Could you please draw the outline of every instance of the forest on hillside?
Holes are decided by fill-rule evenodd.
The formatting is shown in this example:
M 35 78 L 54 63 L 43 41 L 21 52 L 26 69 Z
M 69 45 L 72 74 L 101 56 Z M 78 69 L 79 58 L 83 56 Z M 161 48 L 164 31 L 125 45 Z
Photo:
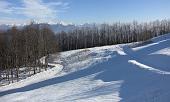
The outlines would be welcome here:
M 44 64 L 41 63 L 39 59 L 44 56 L 48 56 L 50 53 L 54 53 L 57 52 L 58 49 L 55 35 L 54 34 L 47 26 L 41 27 L 33 24 L 29 24 L 31 25 L 26 26 L 21 30 L 17 29 L 15 26 L 6 32 L 0 32 L 0 69 L 1 73 L 0 74 L 10 82 L 10 79 L 12 83 L 14 79 L 18 80 L 19 79 L 20 69 L 21 68 L 25 67 L 27 71 L 27 72 L 32 71 L 33 71 L 33 74 L 36 74 L 38 69 L 38 72 L 41 72 L 41 69 L 45 69 L 48 67 L 46 63 Z
M 20 68 L 24 67 L 27 72 L 31 71 L 35 74 L 48 67 L 48 63 L 42 63 L 39 59 L 45 56 L 49 56 L 49 54 L 55 53 L 61 51 L 65 51 L 78 49 L 94 47 L 99 46 L 119 44 L 126 43 L 136 42 L 141 41 L 145 41 L 151 38 L 168 33 L 170 32 L 170 20 L 164 20 L 160 21 L 158 20 L 153 22 L 145 23 L 139 23 L 135 21 L 130 23 L 122 23 L 104 24 L 98 25 L 93 23 L 93 26 L 89 26 L 79 28 L 66 32 L 63 31 L 55 34 L 48 26 L 39 26 L 41 25 L 31 23 L 31 24 L 26 26 L 22 29 L 18 29 L 14 26 L 9 30 L 5 32 L 0 32 L 0 76 L 0 80 L 4 79 L 4 78 L 10 82 L 13 82 L 13 80 L 19 80 Z

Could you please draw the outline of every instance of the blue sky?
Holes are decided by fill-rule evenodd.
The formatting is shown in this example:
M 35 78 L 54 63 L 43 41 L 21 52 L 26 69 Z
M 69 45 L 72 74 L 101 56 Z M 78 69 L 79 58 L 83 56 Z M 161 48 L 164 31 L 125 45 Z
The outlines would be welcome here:
M 23 23 L 30 22 L 30 20 L 35 20 L 39 22 L 51 22 L 51 23 L 60 21 L 78 24 L 87 23 L 110 23 L 119 21 L 124 22 L 129 22 L 134 20 L 141 21 L 150 21 L 158 19 L 169 19 L 170 17 L 170 12 L 169 14 L 170 8 L 170 0 L 0 0 L 0 23 Z

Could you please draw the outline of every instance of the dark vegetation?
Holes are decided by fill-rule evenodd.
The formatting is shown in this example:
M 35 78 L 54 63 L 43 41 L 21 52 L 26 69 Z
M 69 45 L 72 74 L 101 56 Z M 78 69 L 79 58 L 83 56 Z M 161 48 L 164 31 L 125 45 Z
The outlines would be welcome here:
M 47 26 L 40 27 L 40 26 L 32 24 L 29 25 L 24 27 L 22 30 L 18 30 L 15 26 L 6 32 L 1 32 L 0 35 L 0 66 L 1 76 L 3 73 L 3 78 L 6 78 L 10 83 L 10 81 L 13 82 L 13 79 L 19 79 L 19 72 L 20 72 L 19 68 L 23 68 L 23 67 L 27 68 L 28 73 L 30 71 L 32 71 L 34 75 L 35 73 L 36 75 L 37 69 L 40 73 L 41 69 L 46 69 L 47 67 L 47 62 L 46 64 L 40 63 L 40 61 L 39 59 L 44 56 L 48 56 L 50 53 L 54 53 L 57 52 L 58 49 L 55 35 L 54 34 Z
M 63 51 L 78 49 L 93 47 L 100 46 L 117 44 L 135 42 L 140 41 L 144 41 L 157 36 L 168 33 L 170 32 L 170 21 L 168 20 L 157 21 L 159 20 L 147 23 L 139 23 L 135 21 L 131 23 L 115 23 L 110 25 L 108 24 L 104 24 L 98 25 L 94 24 L 89 27 L 84 27 L 78 28 L 75 30 L 67 32 L 63 32 L 65 31 L 55 34 L 57 35 L 58 43 L 60 50 Z
M 110 25 L 108 24 L 104 24 L 98 25 L 94 24 L 90 26 L 82 27 L 77 27 L 77 29 L 70 31 L 65 32 L 63 31 L 56 34 L 50 29 L 48 25 L 41 26 L 37 24 L 33 24 L 33 23 L 19 30 L 15 26 L 13 27 L 9 30 L 5 32 L 0 32 L 0 71 L 1 77 L 3 73 L 3 77 L 0 79 L 5 78 L 9 81 L 13 82 L 13 78 L 19 79 L 19 69 L 24 67 L 26 68 L 28 72 L 32 70 L 34 75 L 35 73 L 36 75 L 37 69 L 39 73 L 42 69 L 47 69 L 47 63 L 41 63 L 39 59 L 52 53 L 56 53 L 58 51 L 65 51 L 77 49 L 93 47 L 100 46 L 117 44 L 135 42 L 140 41 L 144 41 L 157 36 L 165 34 L 170 32 L 170 21 L 168 20 L 157 21 L 159 20 L 147 23 L 140 23 L 133 21 L 135 22 L 129 23 L 115 23 Z

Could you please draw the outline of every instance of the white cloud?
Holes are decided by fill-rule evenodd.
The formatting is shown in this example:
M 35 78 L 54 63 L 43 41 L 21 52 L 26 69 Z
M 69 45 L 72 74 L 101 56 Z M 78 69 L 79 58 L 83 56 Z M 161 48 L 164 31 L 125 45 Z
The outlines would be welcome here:
M 12 12 L 12 11 L 13 10 L 8 8 L 12 5 L 11 4 L 5 1 L 0 1 L 0 13 L 7 13 L 8 14 Z
M 23 5 L 15 6 L 13 5 L 15 4 L 12 4 L 6 1 L 0 1 L 0 13 L 4 13 L 6 15 L 10 15 L 11 17 L 11 19 L 14 15 L 17 16 L 15 15 L 20 15 L 26 17 L 23 19 L 33 19 L 40 22 L 44 22 L 56 19 L 59 12 L 65 12 L 66 9 L 68 9 L 69 4 L 64 2 L 54 1 L 56 2 L 49 2 L 45 3 L 44 1 L 46 0 L 22 0 L 21 3 Z M 4 14 L 3 17 L 4 18 L 5 18 Z M 2 21 L 1 19 L 0 23 Z

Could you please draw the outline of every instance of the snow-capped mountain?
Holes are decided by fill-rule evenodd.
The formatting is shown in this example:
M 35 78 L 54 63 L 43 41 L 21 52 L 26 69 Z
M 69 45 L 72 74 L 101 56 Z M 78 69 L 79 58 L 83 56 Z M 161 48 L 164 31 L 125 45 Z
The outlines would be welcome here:
M 66 23 L 62 21 L 56 21 L 58 22 L 54 21 L 51 21 L 44 23 L 36 21 L 35 22 L 34 21 L 35 25 L 45 26 L 43 25 L 47 26 L 48 25 L 55 33 L 63 31 L 67 31 L 65 32 L 72 30 L 74 30 L 76 27 L 77 26 L 71 23 Z M 21 29 L 25 26 L 29 24 L 27 23 L 23 23 L 25 24 L 0 24 L 0 30 L 2 31 L 6 31 L 12 27 L 12 26 L 16 26 L 17 28 Z
M 0 31 L 5 31 L 11 28 L 11 26 L 10 25 L 2 24 L 0 26 Z
M 73 30 L 77 28 L 78 27 L 72 24 L 66 25 L 64 25 L 59 23 L 57 24 L 51 24 L 49 25 L 50 27 L 55 33 L 63 31 L 67 32 Z
M 66 23 L 59 21 L 61 22 L 49 22 L 45 23 L 35 22 L 35 25 L 46 26 L 48 26 L 56 33 L 63 31 L 67 32 L 70 31 L 75 30 L 76 28 L 91 27 L 92 27 L 96 24 L 91 24 L 85 23 L 87 24 L 81 24 L 77 25 L 70 23 Z M 0 31 L 6 31 L 12 27 L 13 26 L 15 26 L 19 29 L 21 29 L 25 26 L 29 24 L 1 24 L 0 27 Z

